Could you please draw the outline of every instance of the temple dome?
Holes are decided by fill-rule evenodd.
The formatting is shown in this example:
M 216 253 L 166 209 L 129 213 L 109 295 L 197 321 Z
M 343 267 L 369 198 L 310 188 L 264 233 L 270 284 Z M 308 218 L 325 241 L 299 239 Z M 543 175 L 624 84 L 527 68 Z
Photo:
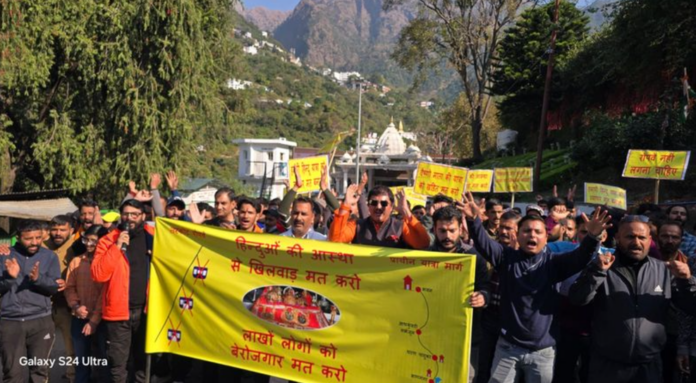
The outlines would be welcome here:
M 406 151 L 407 147 L 401 135 L 392 121 L 388 126 L 384 132 L 381 136 L 376 146 L 376 152 L 381 154 L 392 155 L 401 155 Z

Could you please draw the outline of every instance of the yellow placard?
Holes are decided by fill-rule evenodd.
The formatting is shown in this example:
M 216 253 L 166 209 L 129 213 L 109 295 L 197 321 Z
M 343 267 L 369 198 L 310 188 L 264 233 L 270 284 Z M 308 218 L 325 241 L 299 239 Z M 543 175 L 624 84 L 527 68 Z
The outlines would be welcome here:
M 395 195 L 401 190 L 403 190 L 407 199 L 410 204 L 411 208 L 420 205 L 425 207 L 427 202 L 427 196 L 416 193 L 415 192 L 413 187 L 390 187 L 391 191 Z
M 320 190 L 321 176 L 322 171 L 327 167 L 327 160 L 326 156 L 317 156 L 315 157 L 311 157 L 299 159 L 293 159 L 289 161 L 289 175 L 291 187 L 294 187 L 296 183 L 295 181 L 294 170 L 296 166 L 299 169 L 302 182 L 302 186 L 298 191 L 299 194 Z
M 418 166 L 414 189 L 415 193 L 431 196 L 442 194 L 459 200 L 463 191 L 468 169 L 426 162 L 420 162 Z
M 585 203 L 591 204 L 604 205 L 611 207 L 627 210 L 627 197 L 626 190 L 618 187 L 594 183 L 585 183 L 584 186 Z
M 417 381 L 467 382 L 471 336 L 472 310 L 467 302 L 474 286 L 475 256 L 462 254 L 438 253 L 341 244 L 227 230 L 158 217 L 150 279 L 146 348 L 147 353 L 172 353 L 300 382 L 399 383 Z
M 490 192 L 493 180 L 493 170 L 469 170 L 467 176 L 467 180 L 465 188 L 466 192 L 479 193 L 486 193 Z
M 688 166 L 690 157 L 690 151 L 667 151 L 637 150 L 633 149 L 628 152 L 626 162 L 622 176 L 629 178 L 640 178 L 670 180 L 684 180 Z
M 533 168 L 529 167 L 530 168 L 498 168 L 494 170 L 494 193 L 508 193 L 529 192 L 533 192 L 532 178 L 533 180 Z

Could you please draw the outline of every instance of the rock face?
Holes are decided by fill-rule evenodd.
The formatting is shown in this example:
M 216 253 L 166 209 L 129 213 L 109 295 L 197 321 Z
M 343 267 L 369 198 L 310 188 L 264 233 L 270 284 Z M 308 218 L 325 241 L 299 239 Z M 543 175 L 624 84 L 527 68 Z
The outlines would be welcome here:
M 260 30 L 264 31 L 273 32 L 279 25 L 285 21 L 292 12 L 293 11 L 287 11 L 273 10 L 263 7 L 256 7 L 248 9 L 244 9 L 239 5 L 234 8 L 247 20 L 257 26 Z
M 274 37 L 289 49 L 294 48 L 297 55 L 310 65 L 320 67 L 324 66 L 336 69 L 359 69 L 369 71 L 374 65 L 385 65 L 401 30 L 414 15 L 415 6 L 413 0 L 407 1 L 405 5 L 389 12 L 382 11 L 382 0 L 302 0 L 287 19 L 275 29 Z

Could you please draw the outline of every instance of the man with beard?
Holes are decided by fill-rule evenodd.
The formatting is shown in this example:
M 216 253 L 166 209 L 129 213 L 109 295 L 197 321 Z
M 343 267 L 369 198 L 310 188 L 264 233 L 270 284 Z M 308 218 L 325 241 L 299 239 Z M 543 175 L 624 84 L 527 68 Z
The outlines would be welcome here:
M 50 297 L 65 288 L 65 282 L 61 279 L 59 261 L 54 252 L 42 247 L 42 234 L 40 222 L 35 221 L 20 222 L 18 229 L 18 243 L 10 249 L 10 254 L 0 262 L 0 293 L 2 297 L 0 312 L 0 343 L 2 351 L 3 381 L 8 382 L 24 382 L 27 368 L 20 362 L 26 358 L 38 358 L 44 360 L 49 358 L 55 335 L 54 324 L 51 317 L 52 309 Z M 32 366 L 28 367 L 30 382 L 47 382 L 49 377 L 49 366 Z
M 696 256 L 696 236 L 689 234 L 686 230 L 685 224 L 689 219 L 689 214 L 686 206 L 678 205 L 673 205 L 668 208 L 666 212 L 669 220 L 677 222 L 681 225 L 683 233 L 682 236 L 682 241 L 680 249 L 687 257 Z
M 298 197 L 293 203 L 291 215 L 291 229 L 281 234 L 282 236 L 289 237 L 318 240 L 325 241 L 327 237 L 324 235 L 316 232 L 313 228 L 318 212 L 318 209 L 313 201 L 304 197 Z
M 663 383 L 678 383 L 679 375 L 671 367 L 676 359 L 681 370 L 685 369 L 690 372 L 689 364 L 688 353 L 681 354 L 687 358 L 680 359 L 677 355 L 677 341 L 680 329 L 681 322 L 685 320 L 688 326 L 694 320 L 673 304 L 670 304 L 667 323 L 666 321 L 667 342 L 661 353 L 663 369 Z M 676 261 L 688 264 L 688 259 L 684 253 L 680 251 L 680 247 L 682 240 L 682 226 L 680 222 L 676 221 L 666 221 L 659 226 L 658 231 L 657 240 L 662 260 L 666 262 Z
M 166 205 L 165 213 L 167 218 L 178 220 L 186 220 L 185 213 L 186 208 L 185 203 L 180 197 L 172 197 Z
M 426 249 L 430 244 L 430 238 L 426 229 L 411 213 L 403 190 L 399 192 L 398 197 L 399 201 L 396 207 L 401 219 L 397 218 L 392 215 L 395 199 L 390 189 L 383 186 L 378 186 L 369 191 L 367 198 L 370 215 L 366 219 L 350 220 L 351 206 L 357 204 L 359 197 L 355 191 L 357 186 L 351 185 L 340 207 L 335 213 L 334 220 L 329 232 L 329 240 L 333 242 L 361 244 L 384 247 L 401 248 Z
M 105 236 L 98 243 L 91 269 L 94 281 L 104 283 L 102 309 L 102 317 L 106 332 L 107 345 L 106 354 L 109 372 L 108 381 L 122 383 L 133 379 L 137 382 L 145 382 L 145 355 L 144 350 L 146 317 L 144 310 L 146 306 L 150 262 L 152 253 L 154 230 L 145 224 L 145 208 L 141 202 L 132 199 L 124 202 L 120 207 L 121 219 L 127 230 L 116 229 Z M 133 363 L 130 380 L 127 368 L 130 357 Z
M 472 308 L 483 308 L 488 304 L 489 288 L 489 279 L 486 262 L 476 251 L 473 247 L 465 243 L 461 240 L 462 230 L 462 216 L 461 212 L 452 206 L 445 206 L 435 211 L 433 215 L 435 242 L 428 249 L 428 251 L 451 253 L 473 254 L 476 258 L 476 269 L 474 291 L 468 300 Z M 472 343 L 470 361 L 470 382 L 478 372 L 478 364 L 479 346 L 481 339 L 481 310 L 474 310 Z
M 573 303 L 583 305 L 593 302 L 592 335 L 589 381 L 595 383 L 625 383 L 662 382 L 662 361 L 659 354 L 665 345 L 667 336 L 665 329 L 670 302 L 692 313 L 696 279 L 692 275 L 687 264 L 675 259 L 664 262 L 648 256 L 651 240 L 647 217 L 628 215 L 620 221 L 616 237 L 617 245 L 616 256 L 609 253 L 602 254 L 590 264 L 570 289 L 570 298 Z
M 585 217 L 590 234 L 575 251 L 562 254 L 552 254 L 546 247 L 546 229 L 544 220 L 540 217 L 526 216 L 520 221 L 518 235 L 519 250 L 504 246 L 490 239 L 479 217 L 479 208 L 470 192 L 464 198 L 463 211 L 467 218 L 476 249 L 491 263 L 499 274 L 501 299 L 500 307 L 501 330 L 496 351 L 490 383 L 514 382 L 523 373 L 526 383 L 547 383 L 552 381 L 555 352 L 555 341 L 558 329 L 554 317 L 558 309 L 558 299 L 555 285 L 583 269 L 591 259 L 598 242 L 598 237 L 609 224 L 611 217 L 597 207 L 591 221 Z
M 102 224 L 102 219 L 97 202 L 92 200 L 84 200 L 79 207 L 79 225 L 76 225 L 74 231 L 73 254 L 82 254 L 86 252 L 86 248 L 79 238 L 81 238 L 81 234 L 94 224 Z
M 49 238 L 43 245 L 57 254 L 61 271 L 61 278 L 66 281 L 67 267 L 76 255 L 72 248 L 74 240 L 73 233 L 73 221 L 71 217 L 67 215 L 57 215 L 50 221 Z M 74 358 L 74 351 L 71 334 L 71 324 L 72 320 L 71 311 L 62 291 L 53 296 L 53 320 L 57 329 L 59 330 L 64 341 L 67 355 Z M 68 365 L 66 371 L 66 376 L 72 383 L 75 373 L 75 366 Z
M 500 305 L 499 278 L 495 269 L 489 269 L 490 287 L 490 298 L 487 306 L 483 311 L 481 315 L 482 330 L 482 337 L 479 347 L 479 363 L 475 381 L 478 383 L 488 383 L 495 353 L 496 346 L 500 332 Z M 497 242 L 504 246 L 511 247 L 517 250 L 518 246 L 517 239 L 518 223 L 522 217 L 512 211 L 508 211 L 502 215 L 497 235 Z
M 486 203 L 485 210 L 485 214 L 487 219 L 484 225 L 486 229 L 487 233 L 491 239 L 496 239 L 498 230 L 500 224 L 501 218 L 504 212 L 504 207 L 499 201 L 495 200 L 491 200 Z

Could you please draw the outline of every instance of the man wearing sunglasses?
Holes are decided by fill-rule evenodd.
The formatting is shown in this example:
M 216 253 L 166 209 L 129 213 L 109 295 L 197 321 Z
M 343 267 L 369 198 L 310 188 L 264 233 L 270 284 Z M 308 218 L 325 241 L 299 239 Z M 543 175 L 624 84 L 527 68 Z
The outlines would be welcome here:
M 141 202 L 131 199 L 125 201 L 120 208 L 122 226 L 103 237 L 98 243 L 91 269 L 92 276 L 95 281 L 104 283 L 102 310 L 102 320 L 106 328 L 107 350 L 106 350 L 109 373 L 108 381 L 124 383 L 129 380 L 127 368 L 129 357 L 133 358 L 134 381 L 145 382 L 145 355 L 144 350 L 146 317 L 144 311 L 146 305 L 150 263 L 154 231 L 152 227 L 145 225 L 145 207 Z
M 616 236 L 617 248 L 615 254 L 604 253 L 591 263 L 570 289 L 569 296 L 573 303 L 583 305 L 593 302 L 591 355 L 590 360 L 589 381 L 598 383 L 645 382 L 662 382 L 662 361 L 660 355 L 667 341 L 666 325 L 670 303 L 693 314 L 696 285 L 696 279 L 692 276 L 688 265 L 674 258 L 665 262 L 648 256 L 651 242 L 650 228 L 647 217 L 629 215 L 620 221 Z
M 334 221 L 329 232 L 329 240 L 333 242 L 362 244 L 382 247 L 424 249 L 430 245 L 430 237 L 426 229 L 410 211 L 404 192 L 400 191 L 398 195 L 398 203 L 394 206 L 395 200 L 394 196 L 389 188 L 382 186 L 375 187 L 368 193 L 367 200 L 370 216 L 364 219 L 354 220 L 350 219 L 351 206 L 358 203 L 358 185 L 351 185 L 348 189 L 343 203 L 335 213 Z M 399 218 L 392 215 L 394 208 L 399 214 Z

